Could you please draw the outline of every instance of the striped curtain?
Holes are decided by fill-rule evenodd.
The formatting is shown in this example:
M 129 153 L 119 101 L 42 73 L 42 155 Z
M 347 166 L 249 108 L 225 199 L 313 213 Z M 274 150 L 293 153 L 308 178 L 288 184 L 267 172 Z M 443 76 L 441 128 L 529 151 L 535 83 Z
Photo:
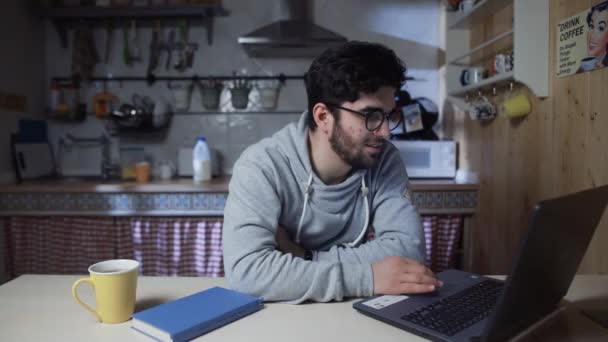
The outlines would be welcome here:
M 425 238 L 426 247 L 425 264 L 435 272 L 439 272 L 451 268 L 458 268 L 461 266 L 458 262 L 461 245 L 461 239 L 464 220 L 462 215 L 425 215 L 421 217 Z M 368 241 L 375 239 L 375 232 L 372 226 L 370 226 L 366 236 Z
M 223 276 L 223 266 L 221 237 L 222 233 L 222 218 L 211 219 L 191 218 L 169 218 L 140 217 L 136 218 L 119 218 L 115 220 L 116 226 L 121 235 L 117 240 L 118 255 L 128 255 L 142 264 L 142 275 L 183 276 Z
M 49 217 L 9 217 L 4 221 L 7 268 L 9 279 L 24 274 L 86 274 L 89 265 L 103 260 L 125 258 L 138 260 L 141 264 L 140 274 L 162 276 L 223 276 L 222 246 L 221 242 L 222 218 L 180 217 L 174 218 L 138 217 L 73 217 L 51 216 Z
M 463 217 L 460 215 L 431 215 L 427 216 L 422 216 L 422 220 L 426 243 L 426 264 L 435 272 L 439 272 L 451 268 L 457 268 L 461 265 L 458 264 L 459 254 L 461 247 L 463 224 Z
M 218 277 L 224 275 L 222 253 L 222 218 L 184 217 L 80 217 L 63 216 L 29 217 L 12 217 L 4 219 L 5 242 L 4 253 L 9 279 L 24 274 L 86 274 L 90 265 L 103 260 L 125 258 L 138 260 L 141 264 L 140 274 L 154 276 L 207 276 Z M 426 263 L 435 272 L 457 267 L 463 223 L 461 215 L 431 215 L 422 217 L 426 241 Z M 373 230 L 369 231 L 368 239 L 373 239 Z
M 10 217 L 5 222 L 6 240 L 9 264 L 7 268 L 9 279 L 26 273 L 43 274 L 85 274 L 90 265 L 99 261 L 115 258 L 115 232 L 111 219 L 99 218 L 50 216 L 52 217 Z

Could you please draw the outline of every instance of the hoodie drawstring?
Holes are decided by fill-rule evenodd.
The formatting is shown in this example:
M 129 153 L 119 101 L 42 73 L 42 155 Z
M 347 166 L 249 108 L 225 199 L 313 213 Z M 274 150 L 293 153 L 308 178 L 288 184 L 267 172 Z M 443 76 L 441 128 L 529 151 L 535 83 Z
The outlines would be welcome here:
M 296 236 L 296 244 L 300 245 L 300 235 L 302 226 L 306 211 L 309 195 L 312 191 L 312 186 L 313 174 L 311 173 L 309 177 L 306 185 L 304 191 L 305 196 L 304 199 L 304 203 L 302 213 L 300 218 Z
M 357 238 L 352 242 L 346 244 L 347 246 L 352 247 L 356 246 L 362 239 L 366 233 L 369 222 L 369 206 L 368 197 L 369 189 L 366 185 L 365 180 L 365 175 L 361 179 L 362 186 L 361 187 L 361 191 L 364 198 L 365 214 L 365 221 L 362 229 Z M 296 244 L 300 245 L 300 236 L 303 222 L 306 212 L 309 196 L 312 191 L 312 186 L 313 174 L 311 173 L 309 177 L 306 185 L 304 191 L 305 196 L 304 199 L 304 203 L 301 216 L 299 222 L 295 240 Z
M 350 247 L 355 247 L 362 239 L 367 231 L 367 229 L 369 222 L 369 209 L 368 194 L 369 190 L 365 183 L 365 175 L 364 175 L 361 180 L 362 180 L 362 185 L 361 189 L 363 197 L 364 197 L 365 215 L 365 219 L 363 227 L 357 238 L 352 242 L 346 244 Z

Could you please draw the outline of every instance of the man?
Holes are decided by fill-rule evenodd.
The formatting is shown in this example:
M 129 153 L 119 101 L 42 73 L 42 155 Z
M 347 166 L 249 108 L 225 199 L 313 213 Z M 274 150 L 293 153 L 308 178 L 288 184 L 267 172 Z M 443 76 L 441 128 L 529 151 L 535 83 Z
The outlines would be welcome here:
M 404 81 L 405 67 L 392 51 L 381 45 L 361 42 L 350 42 L 338 48 L 327 50 L 313 61 L 305 79 L 308 98 L 308 109 L 297 123 L 290 124 L 272 136 L 248 148 L 235 164 L 225 210 L 223 238 L 225 270 L 229 286 L 237 290 L 259 296 L 270 301 L 279 300 L 297 303 L 307 300 L 326 301 L 377 294 L 419 293 L 432 291 L 441 284 L 429 269 L 420 264 L 424 257 L 424 239 L 419 215 L 410 200 L 406 170 L 394 146 L 386 141 L 390 130 L 400 122 L 400 113 L 395 110 L 394 94 Z M 374 229 L 376 238 L 370 242 L 364 239 L 369 227 Z

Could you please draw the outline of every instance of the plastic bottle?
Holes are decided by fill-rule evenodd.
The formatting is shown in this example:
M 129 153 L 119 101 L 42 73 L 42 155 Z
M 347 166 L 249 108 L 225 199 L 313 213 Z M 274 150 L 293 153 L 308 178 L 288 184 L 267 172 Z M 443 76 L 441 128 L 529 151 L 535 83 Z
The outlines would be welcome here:
M 209 148 L 206 141 L 205 137 L 198 137 L 197 141 L 193 150 L 193 178 L 195 183 L 199 183 L 211 180 L 211 165 Z

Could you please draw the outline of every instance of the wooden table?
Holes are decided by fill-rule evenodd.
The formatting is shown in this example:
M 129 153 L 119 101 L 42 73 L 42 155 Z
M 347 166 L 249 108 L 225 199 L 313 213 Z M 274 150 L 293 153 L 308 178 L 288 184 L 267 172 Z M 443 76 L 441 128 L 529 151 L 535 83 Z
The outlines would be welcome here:
M 51 275 L 25 275 L 0 286 L 0 341 L 146 341 L 146 338 L 130 329 L 131 322 L 116 324 L 104 324 L 96 322 L 94 316 L 77 304 L 71 296 L 71 284 L 81 276 Z M 423 339 L 394 327 L 360 314 L 352 308 L 353 301 L 296 305 L 273 303 L 267 304 L 261 311 L 204 335 L 196 340 L 205 341 L 261 341 L 266 342 L 279 341 L 308 342 L 331 341 L 367 342 L 372 341 L 424 341 Z M 608 330 L 577 313 L 578 309 L 599 305 L 608 311 L 608 276 L 578 276 L 566 297 L 570 302 L 566 311 L 536 330 L 534 334 L 523 339 L 525 341 L 608 341 Z M 214 286 L 225 286 L 224 278 L 144 277 L 140 277 L 137 292 L 137 311 Z M 83 286 L 78 293 L 85 302 L 94 303 L 92 291 Z

